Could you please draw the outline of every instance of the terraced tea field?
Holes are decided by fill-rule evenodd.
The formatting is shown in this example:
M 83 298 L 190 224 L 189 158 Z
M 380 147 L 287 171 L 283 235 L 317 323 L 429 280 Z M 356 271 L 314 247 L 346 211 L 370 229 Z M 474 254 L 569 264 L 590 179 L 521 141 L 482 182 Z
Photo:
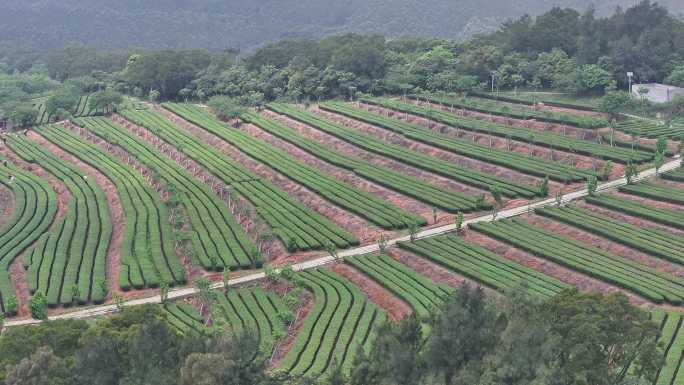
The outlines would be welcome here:
M 430 100 L 468 110 L 512 117 L 508 125 L 388 98 L 367 98 L 360 104 L 330 101 L 311 108 L 277 102 L 242 114 L 239 120 L 223 122 L 204 106 L 176 103 L 123 110 L 113 116 L 75 118 L 71 123 L 38 126 L 30 135 L 10 134 L 1 150 L 0 182 L 12 197 L 11 215 L 0 228 L 0 293 L 3 313 L 25 315 L 29 298 L 39 291 L 47 297 L 51 316 L 67 312 L 67 306 L 114 301 L 114 294 L 153 302 L 157 287 L 178 286 L 173 297 L 193 294 L 184 285 L 202 277 L 218 282 L 225 272 L 239 287 L 216 292 L 211 312 L 195 297 L 182 302 L 164 301 L 165 319 L 180 333 L 207 333 L 216 322 L 237 333 L 250 331 L 258 341 L 253 354 L 286 373 L 306 376 L 327 373 L 336 363 L 348 372 L 358 350 L 368 348 L 383 321 L 413 312 L 424 322 L 438 312 L 463 281 L 500 293 L 524 288 L 533 298 L 547 299 L 570 287 L 624 292 L 632 302 L 649 309 L 663 307 L 653 317 L 663 325 L 661 339 L 667 342 L 666 364 L 657 383 L 673 383 L 679 375 L 681 347 L 677 345 L 684 291 L 684 184 L 672 153 L 668 153 L 662 176 L 627 184 L 591 165 L 636 162 L 648 169 L 654 154 L 644 142 L 632 149 L 561 134 L 519 122 L 531 118 L 580 129 L 597 129 L 603 125 L 569 109 L 554 115 L 483 99 Z M 290 274 L 279 286 L 237 269 L 258 271 L 266 265 L 282 266 L 300 262 L 304 271 Z M 551 156 L 491 145 L 493 138 L 553 149 Z M 611 186 L 589 194 L 577 192 L 597 178 Z M 453 133 L 451 129 L 489 137 L 490 145 Z M 572 204 L 558 204 L 552 197 L 554 193 L 571 194 Z M 568 153 L 579 156 L 584 162 L 569 161 Z M 295 290 L 300 295 L 294 300 L 287 295 Z M 433 129 L 433 122 L 449 129 Z

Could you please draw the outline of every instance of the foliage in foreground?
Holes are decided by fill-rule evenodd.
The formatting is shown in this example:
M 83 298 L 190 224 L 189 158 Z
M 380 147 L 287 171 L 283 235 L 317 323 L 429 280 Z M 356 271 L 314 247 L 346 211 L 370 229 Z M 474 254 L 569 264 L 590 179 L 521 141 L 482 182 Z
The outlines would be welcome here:
M 656 343 L 658 328 L 645 311 L 632 306 L 623 294 L 585 294 L 575 290 L 567 290 L 544 302 L 532 301 L 521 289 L 504 298 L 488 297 L 482 290 L 463 286 L 445 305 L 441 315 L 432 320 L 432 335 L 424 336 L 420 319 L 412 316 L 397 324 L 388 323 L 381 327 L 374 343 L 368 351 L 359 350 L 349 378 L 338 366 L 319 379 L 267 376 L 265 362 L 255 354 L 258 347 L 258 336 L 247 331 L 238 335 L 218 334 L 207 336 L 177 334 L 165 320 L 159 307 L 147 306 L 123 309 L 123 314 L 89 323 L 81 320 L 55 321 L 32 327 L 10 328 L 0 339 L 0 366 L 5 369 L 0 375 L 5 384 L 58 384 L 139 385 L 304 384 L 396 385 L 411 384 L 479 384 L 610 385 L 652 383 L 662 363 L 662 353 Z

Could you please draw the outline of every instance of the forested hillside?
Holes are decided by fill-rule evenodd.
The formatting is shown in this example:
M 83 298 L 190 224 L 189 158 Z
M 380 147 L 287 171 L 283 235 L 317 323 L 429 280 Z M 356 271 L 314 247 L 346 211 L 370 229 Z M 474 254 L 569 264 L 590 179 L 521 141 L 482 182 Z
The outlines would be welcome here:
M 633 0 L 608 0 L 599 2 L 588 0 L 522 0 L 513 2 L 508 0 L 390 0 L 262 0 L 254 1 L 232 0 L 225 1 L 209 0 L 153 0 L 141 1 L 125 0 L 114 2 L 95 0 L 86 2 L 74 0 L 4 0 L 0 14 L 0 41 L 8 41 L 41 48 L 60 47 L 69 42 L 79 42 L 102 48 L 138 46 L 152 48 L 248 48 L 267 42 L 289 37 L 306 37 L 317 38 L 328 34 L 348 32 L 379 33 L 387 36 L 410 35 L 450 38 L 462 38 L 476 32 L 491 31 L 507 19 L 521 16 L 527 13 L 534 15 L 544 12 L 554 6 L 572 7 L 582 11 L 594 2 L 600 15 L 612 13 L 618 5 L 629 6 L 634 5 Z M 662 0 L 660 4 L 668 6 L 674 13 L 684 12 L 684 3 L 678 0 Z

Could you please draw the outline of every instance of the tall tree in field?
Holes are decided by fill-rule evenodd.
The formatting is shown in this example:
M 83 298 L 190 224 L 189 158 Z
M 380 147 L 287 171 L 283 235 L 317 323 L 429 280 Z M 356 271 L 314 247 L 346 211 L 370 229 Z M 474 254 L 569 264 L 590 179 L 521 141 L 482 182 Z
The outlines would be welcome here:
M 498 338 L 496 329 L 497 315 L 491 303 L 487 301 L 483 289 L 462 285 L 454 298 L 448 302 L 439 321 L 435 326 L 426 346 L 426 361 L 433 373 L 442 379 L 442 383 L 451 384 L 455 376 L 462 378 L 479 378 L 482 368 L 481 363 L 486 354 L 496 345 Z
M 611 294 L 607 295 L 582 293 L 575 289 L 563 292 L 550 300 L 544 307 L 543 313 L 547 315 L 550 332 L 558 337 L 559 344 L 553 354 L 555 363 L 552 370 L 552 384 L 579 384 L 612 385 L 625 384 L 631 369 L 638 376 L 652 383 L 661 364 L 662 353 L 658 354 L 657 340 L 659 327 L 651 321 L 647 312 L 631 305 L 624 294 Z
M 625 92 L 617 91 L 613 91 L 607 93 L 601 100 L 599 106 L 599 111 L 607 113 L 610 115 L 611 119 L 615 119 L 629 104 L 631 99 L 629 94 Z

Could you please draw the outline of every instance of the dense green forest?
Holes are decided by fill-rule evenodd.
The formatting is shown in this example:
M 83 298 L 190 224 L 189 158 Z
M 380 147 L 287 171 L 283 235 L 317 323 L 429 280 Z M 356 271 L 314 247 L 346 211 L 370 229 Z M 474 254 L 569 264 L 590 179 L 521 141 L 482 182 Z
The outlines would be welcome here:
M 584 385 L 651 384 L 662 362 L 662 347 L 657 346 L 658 325 L 650 321 L 648 313 L 629 304 L 627 297 L 621 294 L 585 294 L 575 290 L 568 290 L 545 302 L 533 301 L 522 287 L 503 298 L 485 295 L 483 290 L 462 286 L 429 323 L 430 335 L 425 333 L 425 324 L 413 315 L 396 324 L 387 323 L 379 327 L 375 341 L 369 350 L 359 352 L 348 376 L 335 366 L 329 375 L 317 379 L 293 377 L 276 371 L 266 376 L 269 358 L 258 354 L 258 338 L 249 332 L 233 334 L 227 332 L 218 324 L 203 334 L 192 333 L 178 334 L 165 320 L 164 313 L 154 306 L 124 308 L 122 314 L 93 322 L 78 320 L 53 321 L 34 326 L 11 328 L 0 336 L 0 363 L 4 369 L 0 374 L 6 385 L 92 385 L 265 385 L 269 384 L 312 385 L 402 385 L 433 384 Z
M 208 48 L 214 50 L 229 48 L 247 48 L 285 38 L 320 38 L 326 35 L 353 32 L 382 34 L 388 36 L 409 35 L 459 39 L 477 32 L 491 31 L 508 18 L 519 17 L 527 13 L 535 15 L 546 11 L 556 4 L 583 10 L 593 3 L 600 14 L 605 15 L 614 11 L 617 6 L 630 6 L 634 4 L 632 0 L 609 0 L 598 2 L 586 0 L 566 0 L 558 3 L 541 0 L 520 0 L 513 2 L 506 0 L 429 0 L 425 1 L 409 0 L 296 0 L 223 1 L 207 0 L 159 0 L 110 2 L 99 0 L 85 2 L 73 0 L 5 0 L 0 15 L 0 39 L 38 48 L 58 48 L 69 42 L 78 42 L 101 48 L 131 47 L 164 48 Z M 661 4 L 668 6 L 675 13 L 684 12 L 684 6 L 677 0 L 661 0 Z
M 238 99 L 238 104 L 253 106 L 281 98 L 302 102 L 339 97 L 353 97 L 358 93 L 387 94 L 428 91 L 470 92 L 489 88 L 493 84 L 498 89 L 552 89 L 575 95 L 601 94 L 626 88 L 626 71 L 635 72 L 635 82 L 666 82 L 684 86 L 684 23 L 658 4 L 645 1 L 606 17 L 597 16 L 592 9 L 582 14 L 570 8 L 555 8 L 535 18 L 527 16 L 507 22 L 496 32 L 474 37 L 464 42 L 434 38 L 411 37 L 391 39 L 378 35 L 343 34 L 327 37 L 320 40 L 288 39 L 268 44 L 247 56 L 231 49 L 216 53 L 205 49 L 172 49 L 162 50 L 122 49 L 108 50 L 79 45 L 49 50 L 18 49 L 9 47 L 0 50 L 0 118 L 12 115 L 16 124 L 32 121 L 28 112 L 39 97 L 47 97 L 51 117 L 67 116 L 79 94 L 105 90 L 154 100 L 191 99 L 205 101 L 216 95 Z M 670 111 L 682 113 L 677 106 Z

